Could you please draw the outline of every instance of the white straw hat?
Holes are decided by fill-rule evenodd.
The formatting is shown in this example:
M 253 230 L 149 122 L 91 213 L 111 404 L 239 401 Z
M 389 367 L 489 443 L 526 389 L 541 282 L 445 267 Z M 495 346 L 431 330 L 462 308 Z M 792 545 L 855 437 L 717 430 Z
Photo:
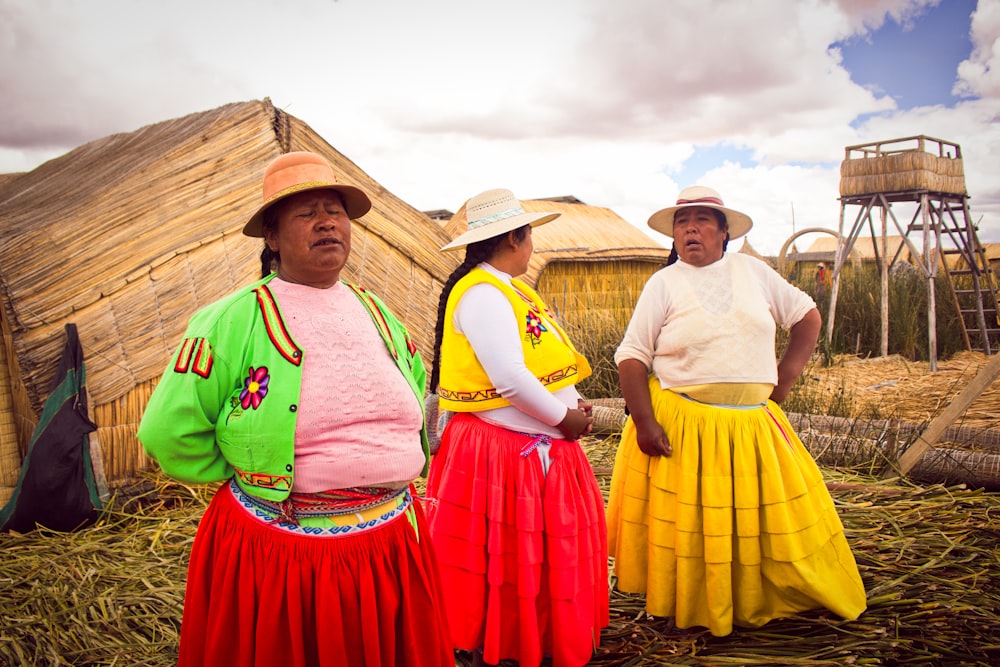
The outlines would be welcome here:
M 456 249 L 473 243 L 495 237 L 526 225 L 537 226 L 553 220 L 562 214 L 557 212 L 546 212 L 526 213 L 511 191 L 506 189 L 494 189 L 479 194 L 469 199 L 465 205 L 468 230 L 440 249 L 444 251 Z
M 692 206 L 702 206 L 719 210 L 724 213 L 729 229 L 730 240 L 736 239 L 745 235 L 752 228 L 752 221 L 750 217 L 738 211 L 724 207 L 722 199 L 718 192 L 708 187 L 695 185 L 686 188 L 680 192 L 675 206 L 662 209 L 652 214 L 648 221 L 649 227 L 668 236 L 673 238 L 673 226 L 675 213 L 680 209 Z

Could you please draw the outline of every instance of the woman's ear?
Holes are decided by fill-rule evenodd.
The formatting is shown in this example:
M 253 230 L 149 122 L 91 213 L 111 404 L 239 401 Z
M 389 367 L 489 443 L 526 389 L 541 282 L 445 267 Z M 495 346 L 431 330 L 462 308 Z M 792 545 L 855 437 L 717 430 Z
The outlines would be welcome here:
M 269 226 L 263 229 L 263 233 L 266 244 L 271 251 L 277 253 L 279 250 L 276 235 L 274 232 L 274 228 Z

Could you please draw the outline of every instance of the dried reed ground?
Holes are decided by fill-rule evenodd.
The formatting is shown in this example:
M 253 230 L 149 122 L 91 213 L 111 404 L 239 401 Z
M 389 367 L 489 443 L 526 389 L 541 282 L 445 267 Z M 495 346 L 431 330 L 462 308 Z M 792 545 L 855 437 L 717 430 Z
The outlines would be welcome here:
M 713 638 L 704 631 L 677 631 L 667 619 L 651 619 L 644 614 L 642 597 L 612 591 L 610 624 L 591 664 L 623 666 L 672 665 L 1000 665 L 1000 494 L 960 487 L 918 486 L 899 480 L 879 480 L 855 471 L 867 469 L 863 463 L 857 469 L 824 469 L 868 591 L 870 608 L 856 621 L 846 622 L 820 611 L 773 622 L 758 630 L 739 630 L 724 638 Z M 120 494 L 97 525 L 75 533 L 0 534 L 0 665 L 174 665 L 181 616 L 186 563 L 197 524 L 214 487 L 187 487 L 150 475 Z M 951 361 L 934 383 L 923 377 L 927 369 L 896 359 L 860 364 L 844 361 L 824 370 L 812 368 L 805 378 L 826 393 L 841 393 L 854 403 L 867 400 L 888 401 L 885 392 L 892 389 L 899 417 L 941 407 L 978 371 L 978 357 Z M 607 493 L 617 441 L 594 437 L 583 442 L 603 492 Z M 991 426 L 1000 412 L 992 402 L 994 385 L 975 406 Z
M 843 416 L 868 417 L 877 414 L 884 418 L 892 418 L 918 423 L 929 421 L 939 414 L 977 375 L 992 358 L 980 352 L 964 351 L 938 362 L 937 371 L 931 373 L 928 362 L 914 362 L 897 355 L 879 358 L 857 358 L 852 355 L 839 355 L 824 367 L 818 358 L 808 365 L 796 390 L 798 397 L 812 403 L 811 407 L 828 407 L 839 402 L 843 403 Z M 961 418 L 961 425 L 977 428 L 1000 428 L 1000 382 L 992 382 L 979 396 Z
M 898 481 L 879 481 L 842 471 L 826 471 L 869 595 L 869 609 L 857 621 L 845 622 L 820 611 L 773 622 L 758 630 L 739 630 L 726 638 L 714 638 L 704 632 L 675 630 L 667 619 L 646 618 L 641 597 L 612 592 L 612 617 L 592 665 L 842 665 L 857 664 L 994 665 L 1000 663 L 1000 494 L 940 486 L 923 488 Z M 141 496 L 116 502 L 96 526 L 71 534 L 0 535 L 0 600 L 3 618 L 0 634 L 0 665 L 174 665 L 187 560 L 198 519 L 210 497 L 211 487 L 187 487 L 153 476 Z M 607 491 L 615 442 L 591 438 L 584 442 L 603 490 Z

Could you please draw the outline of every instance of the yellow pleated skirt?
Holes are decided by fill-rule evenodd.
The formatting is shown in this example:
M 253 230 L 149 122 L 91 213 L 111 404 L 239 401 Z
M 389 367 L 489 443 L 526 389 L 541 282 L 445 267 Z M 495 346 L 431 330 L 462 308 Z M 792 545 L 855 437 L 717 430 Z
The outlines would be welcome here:
M 626 422 L 614 466 L 607 512 L 609 551 L 614 558 L 618 589 L 631 593 L 645 593 L 648 614 L 674 618 L 677 628 L 706 627 L 717 637 L 731 633 L 734 626 L 754 627 L 807 610 L 825 608 L 846 619 L 855 620 L 866 608 L 866 594 L 840 520 L 819 469 L 777 404 L 732 407 L 700 403 L 664 389 L 651 377 L 650 388 L 654 411 L 673 448 L 671 457 L 649 457 L 639 450 L 631 417 Z

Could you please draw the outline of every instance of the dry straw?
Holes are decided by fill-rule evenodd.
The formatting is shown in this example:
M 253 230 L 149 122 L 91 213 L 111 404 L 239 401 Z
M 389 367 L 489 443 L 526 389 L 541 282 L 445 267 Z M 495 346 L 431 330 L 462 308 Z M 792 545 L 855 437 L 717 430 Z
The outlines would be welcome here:
M 851 355 L 839 355 L 829 366 L 824 366 L 818 361 L 806 368 L 802 380 L 807 390 L 829 397 L 849 387 L 850 414 L 844 416 L 861 417 L 879 412 L 903 421 L 918 423 L 929 421 L 943 410 L 979 372 L 991 358 L 980 352 L 964 351 L 938 363 L 938 371 L 931 373 L 928 362 L 913 362 L 897 355 L 860 359 Z M 960 425 L 980 429 L 997 428 L 1000 424 L 1000 382 L 987 387 L 964 415 Z
M 847 622 L 820 611 L 772 622 L 757 630 L 738 630 L 729 637 L 715 638 L 700 629 L 678 630 L 667 619 L 647 617 L 642 596 L 611 593 L 611 621 L 591 664 L 612 666 L 695 665 L 750 665 L 941 664 L 990 665 L 1000 662 L 1000 646 L 995 637 L 1000 615 L 1000 495 L 954 486 L 917 487 L 898 480 L 880 481 L 845 470 L 824 471 L 868 591 L 869 608 L 858 620 Z M 5 613 L 0 635 L 0 665 L 131 665 L 166 666 L 175 664 L 187 558 L 198 521 L 214 487 L 187 487 L 146 475 L 147 483 L 138 496 L 119 495 L 97 526 L 72 534 L 0 535 L 0 603 Z M 615 439 L 588 438 L 582 443 L 606 495 L 616 446 Z M 458 656 L 457 664 L 469 664 L 465 656 Z

